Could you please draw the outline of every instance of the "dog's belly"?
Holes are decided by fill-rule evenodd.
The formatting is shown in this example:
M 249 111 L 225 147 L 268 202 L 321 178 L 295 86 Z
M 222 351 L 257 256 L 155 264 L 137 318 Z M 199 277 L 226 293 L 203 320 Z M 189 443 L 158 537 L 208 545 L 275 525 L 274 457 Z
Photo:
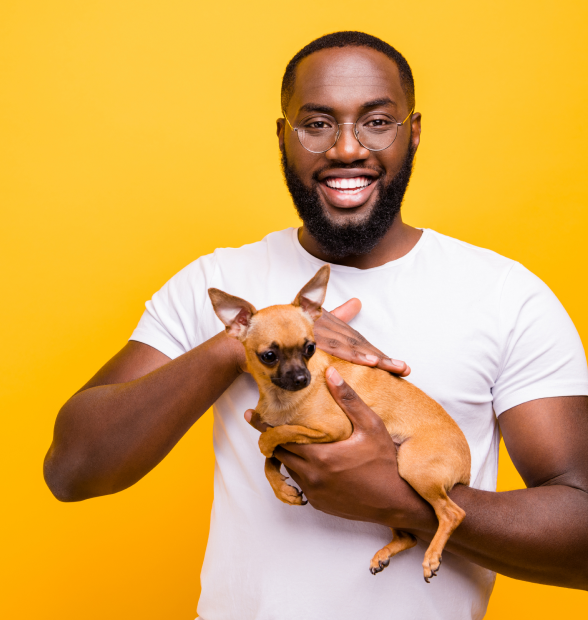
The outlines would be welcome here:
M 403 379 L 378 369 L 355 365 L 333 358 L 332 363 L 361 399 L 381 418 L 398 450 L 399 474 L 410 483 L 410 471 L 417 460 L 424 466 L 427 462 L 431 464 L 431 469 L 437 466 L 438 474 L 435 478 L 442 480 L 442 485 L 449 489 L 458 483 L 469 484 L 471 461 L 470 453 L 466 438 L 457 424 L 439 404 L 414 385 Z

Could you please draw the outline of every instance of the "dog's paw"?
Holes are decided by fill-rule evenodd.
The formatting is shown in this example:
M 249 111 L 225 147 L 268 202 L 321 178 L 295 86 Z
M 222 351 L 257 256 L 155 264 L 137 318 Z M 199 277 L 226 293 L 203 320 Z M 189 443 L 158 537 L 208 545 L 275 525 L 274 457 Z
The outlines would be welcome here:
M 276 497 L 281 500 L 281 501 L 290 505 L 304 505 L 308 503 L 307 501 L 303 499 L 303 495 L 301 491 L 294 487 L 285 483 L 278 488 L 280 489 L 275 490 Z
M 372 559 L 370 563 L 370 571 L 372 575 L 376 575 L 378 573 L 382 571 L 389 565 L 390 561 L 390 556 L 385 548 L 376 553 Z
M 427 553 L 423 562 L 424 579 L 428 584 L 430 579 L 436 576 L 441 564 L 442 560 L 440 555 L 436 554 L 431 554 Z
M 260 435 L 258 444 L 261 452 L 266 458 L 271 458 L 275 449 L 275 445 L 270 441 L 266 432 L 265 432 Z

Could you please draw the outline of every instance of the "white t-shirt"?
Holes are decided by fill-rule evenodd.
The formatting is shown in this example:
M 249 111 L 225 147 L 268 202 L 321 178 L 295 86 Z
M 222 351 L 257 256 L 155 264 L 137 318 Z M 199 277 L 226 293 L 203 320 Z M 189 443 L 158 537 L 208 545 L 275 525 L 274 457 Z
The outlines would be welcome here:
M 356 296 L 364 308 L 350 324 L 387 355 L 407 361 L 413 371 L 408 379 L 440 403 L 457 422 L 468 440 L 472 457 L 471 487 L 492 491 L 496 489 L 499 436 L 496 416 L 518 404 L 545 397 L 588 394 L 588 373 L 582 344 L 571 319 L 546 285 L 519 264 L 500 255 L 425 229 L 420 240 L 406 256 L 367 271 L 333 264 L 324 308 L 331 309 Z M 386 526 L 350 521 L 321 513 L 309 505 L 294 508 L 277 501 L 263 472 L 264 459 L 258 448 L 258 433 L 245 422 L 242 414 L 258 402 L 258 389 L 250 375 L 241 375 L 214 404 L 215 485 L 209 540 L 201 576 L 202 592 L 197 611 L 202 620 L 356 620 L 366 618 L 469 620 L 483 618 L 496 574 L 445 551 L 439 576 L 428 585 L 423 581 L 421 565 L 426 547 L 422 542 L 395 557 L 382 573 L 373 577 L 368 569 L 371 556 L 391 539 Z M 206 289 L 215 287 L 245 299 L 258 308 L 289 302 L 324 263 L 306 252 L 298 242 L 296 228 L 268 234 L 262 241 L 236 249 L 220 249 L 189 264 L 154 295 L 131 338 L 175 358 L 204 342 L 223 329 L 210 304 Z

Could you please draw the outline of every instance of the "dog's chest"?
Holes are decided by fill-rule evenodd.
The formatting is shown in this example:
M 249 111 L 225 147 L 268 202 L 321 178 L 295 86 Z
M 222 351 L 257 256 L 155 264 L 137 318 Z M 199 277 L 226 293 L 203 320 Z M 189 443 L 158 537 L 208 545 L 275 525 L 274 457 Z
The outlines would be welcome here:
M 291 399 L 299 402 L 288 403 L 288 395 L 280 397 L 279 401 L 262 395 L 256 409 L 262 421 L 273 427 L 284 425 L 297 425 L 322 431 L 333 437 L 340 438 L 351 435 L 351 425 L 347 417 L 331 397 L 326 387 L 324 385 L 305 398 Z

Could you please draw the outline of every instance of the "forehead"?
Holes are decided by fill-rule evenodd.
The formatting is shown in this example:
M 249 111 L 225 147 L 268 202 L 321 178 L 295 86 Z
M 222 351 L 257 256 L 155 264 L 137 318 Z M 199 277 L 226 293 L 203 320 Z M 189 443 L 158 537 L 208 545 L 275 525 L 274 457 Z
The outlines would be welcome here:
M 253 316 L 247 336 L 248 345 L 259 348 L 266 348 L 275 343 L 282 348 L 302 346 L 306 340 L 313 338 L 313 326 L 310 320 L 305 318 L 302 312 L 290 304 L 282 306 L 274 306 L 261 310 Z
M 390 107 L 404 112 L 406 102 L 397 66 L 393 61 L 381 52 L 366 47 L 326 48 L 314 53 L 302 60 L 297 68 L 294 89 L 288 108 L 289 113 L 298 114 L 301 107 L 310 103 L 331 107 L 336 112 L 357 111 L 366 102 L 389 98 L 395 103 Z

